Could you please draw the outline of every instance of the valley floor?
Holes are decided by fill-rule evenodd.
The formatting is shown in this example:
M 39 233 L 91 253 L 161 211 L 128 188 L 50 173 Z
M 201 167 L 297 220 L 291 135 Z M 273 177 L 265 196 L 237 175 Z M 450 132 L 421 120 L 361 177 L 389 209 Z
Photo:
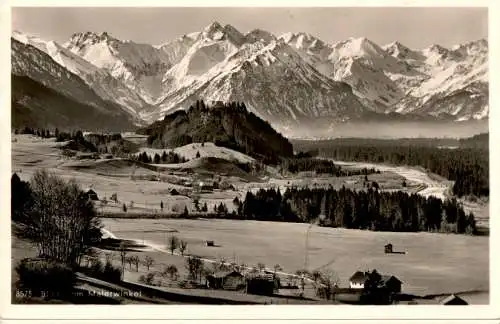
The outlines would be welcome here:
M 394 233 L 325 228 L 312 226 L 310 230 L 307 257 L 307 269 L 330 268 L 337 273 L 341 286 L 348 286 L 347 280 L 357 270 L 376 269 L 380 272 L 394 275 L 403 281 L 403 292 L 422 296 L 431 294 L 482 291 L 480 295 L 469 293 L 476 299 L 475 303 L 487 303 L 489 287 L 489 248 L 488 237 L 429 233 Z M 336 177 L 281 176 L 271 170 L 266 177 L 250 181 L 227 174 L 219 177 L 233 185 L 235 189 L 217 190 L 196 193 L 185 183 L 200 180 L 196 173 L 171 170 L 167 169 L 156 172 L 131 166 L 119 159 L 90 161 L 75 161 L 64 158 L 54 139 L 43 139 L 27 135 L 13 135 L 12 152 L 12 172 L 16 172 L 22 180 L 29 180 L 35 171 L 42 168 L 55 172 L 66 180 L 74 179 L 84 188 L 91 188 L 97 192 L 100 199 L 106 198 L 108 203 L 96 202 L 97 211 L 108 214 L 123 213 L 123 204 L 127 206 L 126 214 L 140 217 L 144 215 L 181 212 L 186 205 L 191 214 L 194 209 L 193 198 L 199 198 L 201 206 L 206 202 L 210 212 L 220 202 L 224 202 L 230 211 L 234 206 L 232 202 L 234 198 L 244 199 L 246 191 L 274 187 L 282 190 L 290 186 L 322 186 L 331 185 L 335 187 L 359 188 L 363 186 L 364 176 Z M 223 258 L 252 266 L 261 261 L 270 268 L 277 263 L 284 268 L 283 273 L 292 273 L 305 267 L 305 236 L 308 224 L 300 224 L 248 221 L 195 219 L 132 219 L 102 218 L 109 235 L 141 241 L 150 246 L 150 250 L 141 252 L 142 256 L 148 254 L 156 259 L 158 270 L 165 264 L 175 264 L 179 270 L 184 269 L 184 260 L 181 256 L 171 255 L 165 250 L 167 236 L 173 234 L 188 241 L 188 252 L 212 260 Z M 351 162 L 338 164 L 353 168 L 374 167 L 382 172 L 368 176 L 370 181 L 377 181 L 383 190 L 403 190 L 424 195 L 435 195 L 441 198 L 445 196 L 451 183 L 416 168 L 398 167 Z M 481 226 L 489 226 L 489 204 L 480 202 L 464 202 L 464 207 L 475 214 Z M 384 254 L 383 245 L 392 242 L 396 251 L 403 251 L 407 254 Z M 217 247 L 205 247 L 204 240 L 215 240 Z M 108 201 L 113 193 L 117 194 L 118 202 Z M 137 280 L 138 273 L 128 272 L 132 280 Z M 161 177 L 161 181 L 150 181 L 150 177 Z M 171 189 L 176 189 L 180 194 L 172 196 Z M 403 188 L 400 183 L 406 179 L 407 187 Z M 165 209 L 159 208 L 162 201 Z
M 403 282 L 403 292 L 420 296 L 475 291 L 487 292 L 489 288 L 489 237 L 426 233 L 397 233 L 327 228 L 312 226 L 308 236 L 307 269 L 311 270 L 327 268 L 332 269 L 338 276 L 341 288 L 348 286 L 348 279 L 354 272 L 375 269 L 380 272 L 395 275 Z M 251 266 L 261 262 L 270 268 L 277 263 L 283 267 L 282 275 L 290 274 L 305 267 L 305 239 L 308 228 L 308 224 L 251 221 L 200 219 L 191 220 L 183 219 L 113 219 L 107 218 L 102 220 L 105 228 L 119 238 L 133 239 L 150 247 L 148 254 L 154 257 L 159 267 L 169 264 L 175 264 L 179 270 L 184 269 L 184 261 L 182 257 L 170 254 L 166 249 L 168 236 L 173 235 L 188 242 L 188 253 L 200 256 L 208 260 L 218 260 L 222 258 L 228 262 L 244 263 Z M 390 241 L 396 250 L 406 254 L 384 254 L 384 245 Z M 208 248 L 205 244 L 205 240 L 214 240 L 217 246 Z

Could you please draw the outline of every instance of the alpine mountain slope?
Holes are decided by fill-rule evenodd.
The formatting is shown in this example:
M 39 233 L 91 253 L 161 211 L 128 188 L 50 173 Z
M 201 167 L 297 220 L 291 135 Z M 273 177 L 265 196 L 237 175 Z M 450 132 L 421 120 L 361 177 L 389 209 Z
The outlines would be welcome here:
M 52 59 L 49 55 L 34 47 L 20 42 L 11 38 L 11 59 L 12 67 L 11 71 L 12 87 L 11 91 L 12 121 L 14 127 L 28 126 L 33 127 L 58 127 L 62 129 L 67 129 L 73 127 L 80 127 L 88 129 L 133 129 L 134 125 L 132 116 L 124 111 L 122 107 L 112 102 L 105 100 L 99 96 L 79 77 L 72 73 Z
M 64 45 L 40 40 L 20 34 L 14 37 L 47 53 L 62 66 L 79 76 L 102 98 L 116 103 L 142 123 L 152 123 L 177 110 L 186 109 L 194 102 L 201 99 L 208 103 L 225 102 L 245 102 L 248 110 L 269 122 L 280 131 L 320 121 L 326 127 L 342 122 L 358 120 L 401 120 L 424 121 L 429 120 L 462 121 L 486 119 L 489 115 L 488 92 L 488 42 L 482 39 L 448 48 L 436 45 L 423 49 L 411 49 L 397 41 L 381 46 L 366 38 L 350 38 L 331 45 L 307 33 L 288 33 L 277 36 L 259 28 L 243 34 L 232 26 L 214 22 L 200 31 L 184 35 L 160 45 L 141 44 L 127 40 L 120 40 L 106 33 L 83 32 L 75 34 Z
M 150 107 L 138 93 L 127 86 L 120 80 L 112 76 L 109 72 L 104 69 L 99 68 L 86 60 L 70 51 L 56 42 L 52 41 L 46 41 L 37 37 L 19 32 L 14 30 L 12 37 L 18 41 L 27 45 L 30 45 L 48 54 L 51 58 L 69 71 L 81 77 L 89 87 L 93 89 L 99 96 L 106 100 L 115 102 L 122 107 L 138 121 L 140 121 L 138 112 L 146 110 Z

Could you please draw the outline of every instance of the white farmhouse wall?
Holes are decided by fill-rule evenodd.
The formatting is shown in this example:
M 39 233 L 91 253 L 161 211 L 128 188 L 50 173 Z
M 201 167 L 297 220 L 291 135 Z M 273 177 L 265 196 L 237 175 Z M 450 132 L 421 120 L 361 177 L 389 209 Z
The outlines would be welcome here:
M 364 283 L 358 283 L 350 282 L 350 288 L 355 289 L 363 289 L 364 287 Z

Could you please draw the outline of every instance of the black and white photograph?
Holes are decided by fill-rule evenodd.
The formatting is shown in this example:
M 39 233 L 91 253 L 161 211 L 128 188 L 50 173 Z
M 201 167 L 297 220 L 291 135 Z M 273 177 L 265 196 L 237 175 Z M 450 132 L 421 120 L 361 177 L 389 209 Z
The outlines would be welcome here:
M 231 7 L 60 7 L 10 7 L 10 170 L 2 171 L 10 183 L 10 304 L 35 305 L 261 305 L 328 306 L 392 306 L 491 306 L 490 283 L 490 127 L 488 7 Z

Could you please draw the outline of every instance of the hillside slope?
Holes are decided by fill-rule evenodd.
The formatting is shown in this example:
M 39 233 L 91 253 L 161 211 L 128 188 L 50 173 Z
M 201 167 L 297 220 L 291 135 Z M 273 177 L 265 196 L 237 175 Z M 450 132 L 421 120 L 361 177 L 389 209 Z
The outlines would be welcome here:
M 11 124 L 13 128 L 33 127 L 36 128 L 58 128 L 61 130 L 71 130 L 75 129 L 119 131 L 125 129 L 131 129 L 135 128 L 125 116 L 112 114 L 95 108 L 95 107 L 78 102 L 26 76 L 19 76 L 12 74 L 11 79 L 12 90 L 11 93 Z
M 12 36 L 16 40 L 24 44 L 32 46 L 49 55 L 52 59 L 72 73 L 83 79 L 84 82 L 102 98 L 109 101 L 114 102 L 122 107 L 139 122 L 139 117 L 138 112 L 145 109 L 147 110 L 149 106 L 134 90 L 126 86 L 119 80 L 115 78 L 107 71 L 96 66 L 70 51 L 64 47 L 53 41 L 48 41 L 32 36 L 15 31 Z
M 196 106 L 189 108 L 187 112 L 182 110 L 166 115 L 164 119 L 138 131 L 138 133 L 148 135 L 148 145 L 154 148 L 168 148 L 180 146 L 196 142 L 212 142 L 219 146 L 224 146 L 257 158 L 274 160 L 279 156 L 293 156 L 292 144 L 288 140 L 278 133 L 266 122 L 247 110 L 244 103 L 219 104 L 213 107 L 207 107 L 202 103 L 198 102 Z
M 105 100 L 100 97 L 79 77 L 56 62 L 47 54 L 32 46 L 24 44 L 11 38 L 12 84 L 11 99 L 16 126 L 20 126 L 20 122 L 33 122 L 40 126 L 53 126 L 63 128 L 80 127 L 90 129 L 102 129 L 117 130 L 134 128 L 131 115 L 125 112 L 119 105 Z M 31 124 L 25 126 L 35 126 Z

